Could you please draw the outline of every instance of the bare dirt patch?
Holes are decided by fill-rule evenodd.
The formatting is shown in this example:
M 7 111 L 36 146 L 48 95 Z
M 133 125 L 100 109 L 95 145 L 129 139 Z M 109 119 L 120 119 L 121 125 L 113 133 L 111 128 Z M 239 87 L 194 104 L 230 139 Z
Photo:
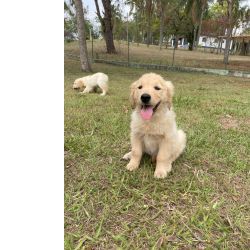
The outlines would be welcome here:
M 240 123 L 235 117 L 234 119 L 231 115 L 227 115 L 224 117 L 220 118 L 220 123 L 222 127 L 222 128 L 227 129 L 233 129 L 231 128 L 235 129 L 239 128 L 240 124 Z
M 220 124 L 222 128 L 227 129 L 237 129 L 242 126 L 250 126 L 250 118 L 240 119 L 235 118 L 230 115 L 225 115 L 225 116 L 220 118 Z

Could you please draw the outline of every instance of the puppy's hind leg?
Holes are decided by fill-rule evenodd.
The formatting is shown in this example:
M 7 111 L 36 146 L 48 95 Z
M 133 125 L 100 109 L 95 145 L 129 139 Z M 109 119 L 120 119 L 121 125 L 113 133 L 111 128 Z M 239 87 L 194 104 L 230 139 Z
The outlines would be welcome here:
M 108 84 L 106 83 L 100 83 L 99 86 L 102 90 L 102 93 L 99 95 L 104 96 L 105 96 L 108 90 Z
M 183 130 L 179 129 L 181 130 L 178 130 L 178 139 L 176 144 L 174 148 L 175 148 L 175 149 L 172 154 L 171 156 L 171 160 L 174 161 L 179 157 L 184 150 L 186 146 L 186 135 Z

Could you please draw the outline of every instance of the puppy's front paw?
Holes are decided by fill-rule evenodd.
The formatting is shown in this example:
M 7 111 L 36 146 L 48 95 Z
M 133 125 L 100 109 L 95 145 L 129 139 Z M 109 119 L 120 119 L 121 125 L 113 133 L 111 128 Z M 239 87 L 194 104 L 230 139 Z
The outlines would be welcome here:
M 122 157 L 122 160 L 126 160 L 127 161 L 131 159 L 131 152 L 127 153 Z
M 168 173 L 166 169 L 156 169 L 154 173 L 154 177 L 159 179 L 162 178 L 160 179 L 165 178 L 166 178 Z
M 171 163 L 167 164 L 163 164 L 163 165 L 158 164 L 156 167 L 156 169 L 154 175 L 155 178 L 166 178 L 168 173 L 170 172 L 172 167 Z
M 138 166 L 130 163 L 128 163 L 126 167 L 127 170 L 132 171 L 138 168 Z

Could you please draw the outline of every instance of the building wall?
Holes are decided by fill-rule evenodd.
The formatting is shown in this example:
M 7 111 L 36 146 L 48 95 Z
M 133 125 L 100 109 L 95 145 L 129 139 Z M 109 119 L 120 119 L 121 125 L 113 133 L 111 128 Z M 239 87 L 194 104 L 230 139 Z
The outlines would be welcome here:
M 184 37 L 179 37 L 178 40 L 178 47 L 188 48 L 188 43 L 186 38 Z M 174 41 L 172 36 L 169 40 L 169 43 L 170 41 L 172 48 L 174 45 Z
M 214 48 L 218 48 L 218 45 L 219 39 L 215 37 L 204 36 L 200 36 L 198 45 L 204 47 Z M 223 49 L 225 49 L 226 39 L 223 39 L 221 47 Z M 230 48 L 231 50 L 232 44 L 232 43 L 231 41 Z

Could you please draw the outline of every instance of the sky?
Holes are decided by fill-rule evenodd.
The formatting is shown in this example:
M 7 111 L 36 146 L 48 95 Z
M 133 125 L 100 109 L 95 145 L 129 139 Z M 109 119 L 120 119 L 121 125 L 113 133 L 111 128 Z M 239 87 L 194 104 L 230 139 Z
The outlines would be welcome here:
M 87 18 L 92 22 L 94 22 L 96 15 L 96 10 L 94 0 L 83 0 L 84 8 L 86 8 L 88 11 Z
M 242 0 L 242 5 L 248 5 L 250 8 L 250 0 Z

